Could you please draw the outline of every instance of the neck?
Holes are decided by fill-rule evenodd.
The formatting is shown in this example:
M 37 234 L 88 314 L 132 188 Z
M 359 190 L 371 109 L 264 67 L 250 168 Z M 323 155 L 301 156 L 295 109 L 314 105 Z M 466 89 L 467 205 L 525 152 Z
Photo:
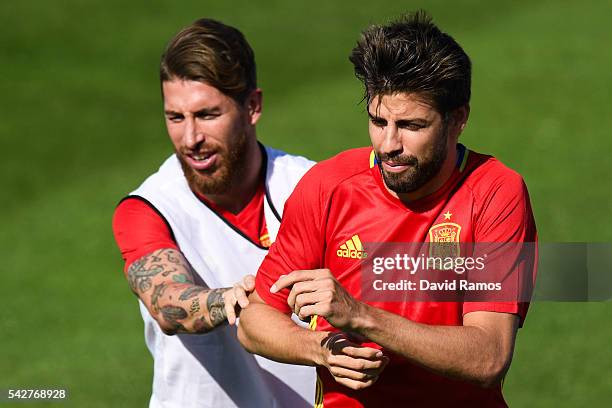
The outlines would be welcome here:
M 439 189 L 446 183 L 453 173 L 456 166 L 457 156 L 457 151 L 456 147 L 449 151 L 440 171 L 430 180 L 426 184 L 414 191 L 407 193 L 397 193 L 391 190 L 385 185 L 388 191 L 395 197 L 406 203 L 412 202 L 425 197 L 436 192 Z
M 245 154 L 246 160 L 246 165 L 243 173 L 237 175 L 237 179 L 232 181 L 230 189 L 222 194 L 204 194 L 205 197 L 216 205 L 225 209 L 235 214 L 239 213 L 251 200 L 255 194 L 261 181 L 263 160 L 263 155 L 255 137 L 252 137 Z

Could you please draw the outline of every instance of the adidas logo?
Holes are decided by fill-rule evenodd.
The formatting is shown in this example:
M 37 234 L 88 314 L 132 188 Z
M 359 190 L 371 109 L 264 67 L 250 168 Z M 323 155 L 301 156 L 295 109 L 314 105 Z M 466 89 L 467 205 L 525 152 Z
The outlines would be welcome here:
M 342 258 L 363 259 L 367 258 L 368 254 L 364 250 L 361 242 L 357 234 L 352 236 L 350 240 L 346 241 L 346 243 L 341 245 L 337 251 L 337 256 Z

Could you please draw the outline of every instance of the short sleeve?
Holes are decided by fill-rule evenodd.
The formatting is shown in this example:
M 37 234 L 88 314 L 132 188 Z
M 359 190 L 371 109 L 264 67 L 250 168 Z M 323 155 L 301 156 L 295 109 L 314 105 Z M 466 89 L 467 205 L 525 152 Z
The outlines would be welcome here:
M 170 228 L 163 217 L 147 202 L 137 197 L 128 197 L 121 202 L 115 210 L 112 225 L 115 239 L 120 250 L 125 263 L 124 271 L 126 272 L 131 263 L 145 255 L 159 249 L 166 248 L 178 249 Z
M 271 246 L 268 254 L 262 263 L 256 276 L 256 290 L 260 297 L 268 304 L 285 313 L 289 313 L 290 309 L 287 303 L 289 289 L 284 289 L 273 295 L 269 290 L 279 277 L 295 270 L 301 270 L 316 269 L 322 267 L 324 254 L 324 218 L 325 196 L 321 191 L 320 179 L 316 174 L 316 166 L 300 180 L 293 192 L 285 203 L 281 225 L 276 240 Z
M 494 296 L 495 300 L 479 299 L 463 302 L 463 314 L 475 311 L 487 311 L 517 314 L 520 318 L 520 326 L 524 322 L 529 304 L 528 299 L 534 286 L 537 267 L 537 234 L 527 189 L 522 179 L 518 174 L 507 169 L 508 173 L 488 185 L 486 193 L 479 198 L 480 206 L 475 223 L 475 247 L 490 249 L 487 254 L 487 266 L 492 274 L 489 278 L 501 283 L 502 291 Z

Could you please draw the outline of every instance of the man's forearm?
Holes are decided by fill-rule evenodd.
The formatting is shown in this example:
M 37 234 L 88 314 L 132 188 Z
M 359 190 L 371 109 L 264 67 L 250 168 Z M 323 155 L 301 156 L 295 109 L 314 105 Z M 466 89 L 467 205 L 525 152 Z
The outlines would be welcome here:
M 250 297 L 250 303 L 242 312 L 238 329 L 238 337 L 243 346 L 249 351 L 280 362 L 295 364 L 322 366 L 326 368 L 338 383 L 356 390 L 371 386 L 376 380 L 389 360 L 379 349 L 361 346 L 350 341 L 344 333 L 317 332 L 304 329 L 298 326 L 286 315 L 269 305 L 264 303 L 255 290 Z
M 193 284 L 162 284 L 156 286 L 151 296 L 151 307 L 150 311 L 159 323 L 161 328 L 168 334 L 185 333 L 205 333 L 226 322 L 226 314 L 223 293 L 230 288 L 211 289 Z
M 144 256 L 131 264 L 127 272 L 128 280 L 133 291 L 141 300 L 159 324 L 161 329 L 167 334 L 184 333 L 205 333 L 225 322 L 227 318 L 223 293 L 229 288 L 212 289 L 194 284 L 194 278 L 195 272 L 181 253 L 175 249 L 168 248 L 158 250 Z
M 507 336 L 499 336 L 500 331 L 476 324 L 478 317 L 474 315 L 476 325 L 452 326 L 435 326 L 413 322 L 402 317 L 361 303 L 361 313 L 354 329 L 359 333 L 387 349 L 399 354 L 420 365 L 440 374 L 477 383 L 483 386 L 490 386 L 496 384 L 506 372 L 512 356 L 517 319 L 514 315 L 497 314 L 496 318 L 509 320 L 499 323 L 511 327 Z
M 321 346 L 327 336 L 325 332 L 315 332 L 299 327 L 286 315 L 266 304 L 251 301 L 248 307 L 242 310 L 238 327 L 238 338 L 242 344 L 249 352 L 261 355 L 279 362 L 304 365 L 320 365 L 319 357 Z

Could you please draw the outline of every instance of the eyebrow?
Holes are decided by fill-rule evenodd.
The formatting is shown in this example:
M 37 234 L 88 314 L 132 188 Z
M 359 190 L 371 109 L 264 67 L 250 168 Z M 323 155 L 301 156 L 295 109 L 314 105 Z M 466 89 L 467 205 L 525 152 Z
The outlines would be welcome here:
M 402 126 L 414 124 L 417 125 L 421 125 L 425 126 L 429 124 L 429 121 L 426 120 L 421 118 L 417 118 L 413 119 L 400 119 L 394 122 L 398 125 Z M 368 115 L 371 120 L 378 120 L 387 122 L 387 120 L 378 116 L 372 115 L 370 111 L 368 109 Z
M 207 108 L 199 110 L 200 111 L 193 112 L 194 116 L 204 115 L 209 114 L 217 114 L 221 112 L 220 108 L 216 107 L 212 107 L 214 108 Z M 183 115 L 183 113 L 174 111 L 172 110 L 164 110 L 165 115 Z

